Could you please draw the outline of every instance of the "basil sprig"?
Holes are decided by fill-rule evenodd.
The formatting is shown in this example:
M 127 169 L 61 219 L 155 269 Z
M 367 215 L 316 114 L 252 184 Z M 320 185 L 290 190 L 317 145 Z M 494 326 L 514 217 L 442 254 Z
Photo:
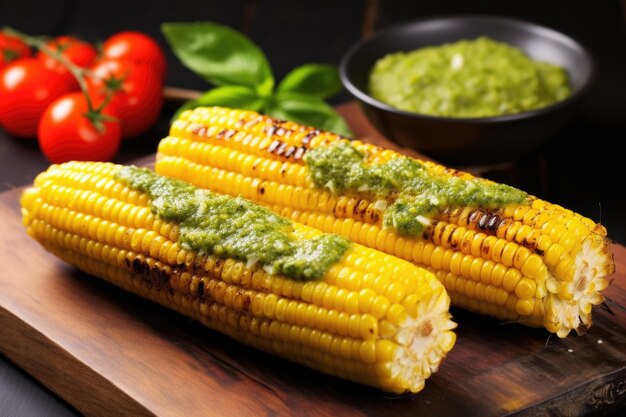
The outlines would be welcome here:
M 323 64 L 307 64 L 296 68 L 286 75 L 276 88 L 273 73 L 266 57 L 260 48 L 244 35 L 228 27 L 210 22 L 198 22 L 194 23 L 164 23 L 161 28 L 164 35 L 175 53 L 185 66 L 215 86 L 200 97 L 184 103 L 175 116 L 184 110 L 202 106 L 222 106 L 262 112 L 270 116 L 309 125 L 350 137 L 352 133 L 343 118 L 323 100 L 341 91 L 342 85 L 335 66 Z

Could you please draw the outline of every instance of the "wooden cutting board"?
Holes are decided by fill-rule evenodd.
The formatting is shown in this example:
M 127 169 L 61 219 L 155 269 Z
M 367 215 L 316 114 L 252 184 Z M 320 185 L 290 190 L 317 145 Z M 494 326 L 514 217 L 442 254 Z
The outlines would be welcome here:
M 83 413 L 96 416 L 210 416 L 309 415 L 313 416 L 362 415 L 423 416 L 569 415 L 609 412 L 626 406 L 626 247 L 613 244 L 617 270 L 613 284 L 606 292 L 608 309 L 601 306 L 594 310 L 594 325 L 586 335 L 559 339 L 540 329 L 531 329 L 512 323 L 505 323 L 453 309 L 454 318 L 459 323 L 457 344 L 436 374 L 427 381 L 425 390 L 417 395 L 401 397 L 389 396 L 376 390 L 327 376 L 243 346 L 184 317 L 136 297 L 80 272 L 56 259 L 27 236 L 21 223 L 19 207 L 19 189 L 0 194 L 0 351 Z

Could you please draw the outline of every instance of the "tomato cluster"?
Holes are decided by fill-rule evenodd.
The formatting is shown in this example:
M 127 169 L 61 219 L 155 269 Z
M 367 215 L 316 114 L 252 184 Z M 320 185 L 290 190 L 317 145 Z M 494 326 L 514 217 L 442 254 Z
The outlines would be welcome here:
M 118 150 L 122 139 L 134 137 L 146 131 L 158 118 L 163 102 L 162 90 L 166 69 L 165 55 L 157 43 L 147 35 L 137 32 L 128 31 L 115 34 L 105 41 L 100 52 L 91 44 L 70 36 L 61 36 L 37 46 L 38 52 L 33 56 L 29 45 L 18 37 L 0 32 L 0 126 L 13 135 L 26 138 L 38 137 L 40 147 L 47 159 L 54 163 L 76 160 L 111 160 Z

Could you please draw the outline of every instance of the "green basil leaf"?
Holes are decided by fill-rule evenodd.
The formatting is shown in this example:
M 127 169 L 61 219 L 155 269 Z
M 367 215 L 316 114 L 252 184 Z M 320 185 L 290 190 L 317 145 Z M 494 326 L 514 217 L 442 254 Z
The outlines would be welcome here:
M 205 106 L 218 106 L 242 109 L 256 111 L 260 110 L 264 103 L 264 99 L 258 95 L 256 91 L 248 87 L 240 86 L 221 86 L 208 91 L 197 99 L 200 105 Z
M 185 102 L 175 113 L 172 120 L 176 120 L 181 113 L 186 110 L 202 106 L 218 106 L 255 111 L 259 111 L 265 103 L 264 99 L 258 95 L 256 91 L 249 87 L 239 86 L 221 86 L 208 91 L 196 99 Z
M 175 53 L 184 65 L 216 86 L 229 85 L 241 85 L 255 88 L 261 95 L 270 95 L 274 85 L 274 80 L 270 66 L 264 54 L 252 41 L 242 34 L 225 26 L 209 22 L 198 22 L 194 23 L 164 23 L 160 28 Z
M 329 105 L 319 98 L 292 92 L 278 92 L 273 99 L 265 108 L 265 113 L 274 117 L 299 123 L 312 126 L 320 129 L 330 131 L 346 137 L 352 137 L 352 133 L 343 118 Z
M 325 64 L 308 64 L 296 68 L 287 74 L 278 87 L 279 92 L 289 91 L 308 95 L 323 99 L 336 94 L 342 90 L 342 84 L 337 70 L 334 66 Z

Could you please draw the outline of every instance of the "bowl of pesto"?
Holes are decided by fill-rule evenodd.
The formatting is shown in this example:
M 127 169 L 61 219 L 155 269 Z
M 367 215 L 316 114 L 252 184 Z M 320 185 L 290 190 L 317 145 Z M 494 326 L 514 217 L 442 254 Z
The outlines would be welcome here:
M 340 72 L 344 85 L 359 101 L 368 118 L 381 133 L 399 144 L 416 149 L 429 156 L 446 163 L 460 165 L 495 163 L 516 159 L 536 149 L 565 125 L 572 114 L 573 106 L 588 87 L 593 77 L 594 62 L 585 48 L 566 35 L 532 23 L 496 16 L 452 16 L 410 22 L 379 31 L 350 49 L 340 63 Z

